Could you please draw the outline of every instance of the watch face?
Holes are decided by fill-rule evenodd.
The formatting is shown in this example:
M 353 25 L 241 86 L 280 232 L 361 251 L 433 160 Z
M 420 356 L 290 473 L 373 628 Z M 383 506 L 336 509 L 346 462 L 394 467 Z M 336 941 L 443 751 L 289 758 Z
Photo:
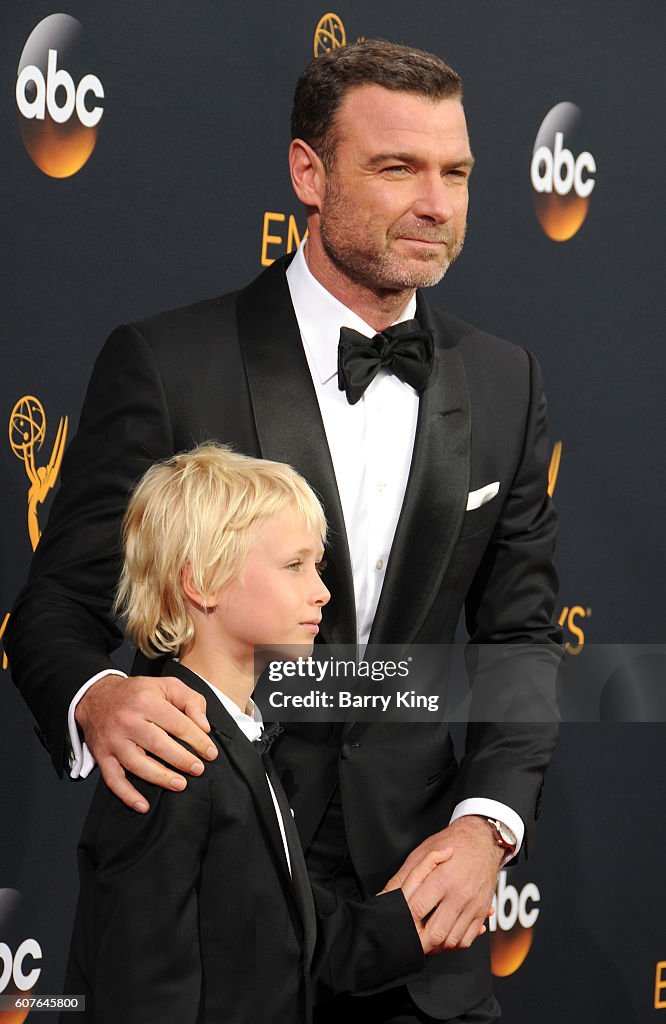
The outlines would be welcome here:
M 511 830 L 498 820 L 488 819 L 489 823 L 494 830 L 497 838 L 498 844 L 507 849 L 514 849 L 516 845 L 516 839 Z

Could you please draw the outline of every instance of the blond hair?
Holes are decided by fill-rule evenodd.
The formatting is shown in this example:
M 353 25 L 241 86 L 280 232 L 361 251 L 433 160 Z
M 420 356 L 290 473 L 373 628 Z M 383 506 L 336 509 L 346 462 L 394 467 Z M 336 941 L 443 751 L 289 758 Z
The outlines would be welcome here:
M 127 637 L 145 654 L 155 658 L 160 652 L 175 654 L 193 640 L 194 625 L 181 582 L 183 569 L 190 564 L 193 585 L 204 598 L 240 576 L 258 526 L 273 515 L 291 507 L 301 516 L 308 530 L 325 539 L 326 523 L 321 504 L 305 480 L 288 465 L 237 454 L 224 446 L 208 443 L 152 466 L 141 479 L 131 496 L 123 524 L 124 559 L 114 610 L 125 617 Z

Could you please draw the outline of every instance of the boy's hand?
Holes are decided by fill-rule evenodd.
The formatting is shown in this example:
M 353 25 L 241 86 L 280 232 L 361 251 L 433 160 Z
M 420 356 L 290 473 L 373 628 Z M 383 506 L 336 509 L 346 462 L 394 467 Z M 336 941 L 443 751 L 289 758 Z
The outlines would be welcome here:
M 183 790 L 187 780 L 147 754 L 153 754 L 177 770 L 199 776 L 204 770 L 203 763 L 175 740 L 181 740 L 205 760 L 213 760 L 219 753 L 207 734 L 211 730 L 206 715 L 206 699 L 174 677 L 124 677 L 109 675 L 101 678 L 88 689 L 77 705 L 75 713 L 76 722 L 83 731 L 85 742 L 96 760 L 106 784 L 113 793 L 129 807 L 141 813 L 148 812 L 149 804 L 126 777 L 126 771 L 163 788 Z

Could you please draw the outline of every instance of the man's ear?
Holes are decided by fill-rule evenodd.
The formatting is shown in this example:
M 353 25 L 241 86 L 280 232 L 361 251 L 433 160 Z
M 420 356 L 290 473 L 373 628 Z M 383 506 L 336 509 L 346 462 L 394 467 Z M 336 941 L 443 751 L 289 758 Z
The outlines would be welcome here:
M 294 139 L 291 143 L 289 151 L 289 162 L 292 185 L 299 200 L 306 206 L 320 211 L 326 183 L 326 173 L 320 159 L 313 149 L 304 141 L 300 139 Z

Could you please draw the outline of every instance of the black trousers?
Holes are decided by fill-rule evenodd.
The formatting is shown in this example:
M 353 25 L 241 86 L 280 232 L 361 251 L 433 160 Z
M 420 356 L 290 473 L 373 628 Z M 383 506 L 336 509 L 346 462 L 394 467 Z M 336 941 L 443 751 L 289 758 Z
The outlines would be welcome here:
M 325 1004 L 315 1008 L 314 1024 L 501 1024 L 501 1010 L 495 997 L 491 995 L 476 1007 L 455 1018 L 448 1018 L 444 1023 L 423 1013 L 413 1002 L 405 985 L 375 995 L 346 997 L 338 997 Z
M 341 899 L 363 900 L 363 896 L 349 853 L 339 789 L 336 790 L 306 856 L 314 896 L 320 912 L 330 913 Z M 375 995 L 338 997 L 314 1009 L 314 1024 L 437 1024 L 438 1019 L 423 1013 L 413 1002 L 405 985 L 400 986 Z M 501 1010 L 494 996 L 490 995 L 476 1007 L 457 1017 L 447 1019 L 446 1024 L 501 1024 Z

